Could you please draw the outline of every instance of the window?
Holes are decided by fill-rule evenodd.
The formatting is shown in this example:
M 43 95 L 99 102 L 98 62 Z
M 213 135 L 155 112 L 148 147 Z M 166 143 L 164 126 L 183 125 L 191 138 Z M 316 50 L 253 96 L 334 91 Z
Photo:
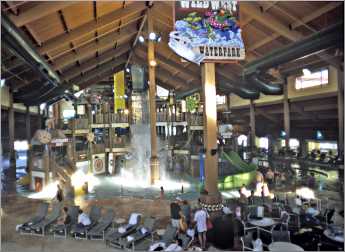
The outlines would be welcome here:
M 328 69 L 325 69 L 319 70 L 315 72 L 311 72 L 307 69 L 303 69 L 303 75 L 296 78 L 295 83 L 295 87 L 297 90 L 307 88 L 326 85 L 328 84 Z
M 268 138 L 266 137 L 261 137 L 259 140 L 259 148 L 268 149 Z
M 247 145 L 247 136 L 245 135 L 240 135 L 237 140 L 238 144 L 239 145 L 243 145 L 245 148 Z
M 71 109 L 67 109 L 63 111 L 63 118 L 65 119 L 69 119 L 74 117 L 75 115 L 75 110 L 73 109 L 69 110 Z
M 226 103 L 226 96 L 224 95 L 220 96 L 222 95 L 216 95 L 216 101 L 217 105 L 221 105 Z
M 170 91 L 158 85 L 157 86 L 157 96 L 166 98 L 167 96 L 168 98 L 169 92 Z

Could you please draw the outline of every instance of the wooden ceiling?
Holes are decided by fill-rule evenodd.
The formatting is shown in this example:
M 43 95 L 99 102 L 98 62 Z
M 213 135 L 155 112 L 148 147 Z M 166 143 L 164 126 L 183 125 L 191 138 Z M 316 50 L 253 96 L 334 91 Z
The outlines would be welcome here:
M 61 1 L 57 2 L 2 1 L 2 13 L 8 16 L 17 27 L 24 31 L 39 52 L 46 60 L 63 81 L 73 84 L 79 85 L 83 88 L 103 80 L 108 80 L 112 77 L 114 70 L 119 70 L 127 63 L 138 63 L 146 66 L 146 46 L 135 42 L 138 35 L 145 32 L 146 11 L 148 7 L 147 2 L 133 1 L 101 2 L 92 1 L 84 2 Z M 240 2 L 240 21 L 247 53 L 246 61 L 231 65 L 217 64 L 217 78 L 234 83 L 238 82 L 241 77 L 242 65 L 259 57 L 275 49 L 303 38 L 343 19 L 343 2 L 285 2 L 276 1 L 272 2 Z M 181 91 L 188 90 L 200 85 L 200 67 L 190 62 L 183 62 L 167 45 L 169 31 L 173 31 L 173 2 L 153 1 L 154 29 L 162 35 L 163 41 L 158 44 L 156 53 L 158 62 L 157 75 L 158 83 L 163 86 Z M 18 90 L 29 85 L 38 78 L 26 64 L 2 47 L 2 73 L 8 80 L 13 90 Z M 302 59 L 301 61 L 285 64 L 280 70 L 298 70 L 305 64 L 331 64 L 342 68 L 342 54 L 335 55 L 334 50 Z

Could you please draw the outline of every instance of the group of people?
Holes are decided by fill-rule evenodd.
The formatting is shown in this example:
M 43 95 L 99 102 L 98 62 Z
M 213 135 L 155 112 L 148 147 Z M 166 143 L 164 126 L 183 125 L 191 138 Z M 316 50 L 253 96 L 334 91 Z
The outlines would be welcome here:
M 89 226 L 91 223 L 90 217 L 85 213 L 84 213 L 82 209 L 79 209 L 78 215 L 78 219 L 77 228 L 81 228 Z M 58 225 L 67 225 L 71 223 L 71 217 L 68 212 L 68 208 L 66 207 L 64 207 L 62 216 L 58 219 L 57 224 Z
M 197 208 L 193 212 L 191 207 L 187 201 L 177 197 L 170 205 L 171 218 L 171 222 L 172 226 L 177 228 L 179 233 L 187 234 L 193 241 L 195 236 L 195 231 L 197 232 L 200 245 L 201 249 L 206 249 L 206 240 L 207 224 L 209 216 L 206 210 L 201 207 L 200 200 Z

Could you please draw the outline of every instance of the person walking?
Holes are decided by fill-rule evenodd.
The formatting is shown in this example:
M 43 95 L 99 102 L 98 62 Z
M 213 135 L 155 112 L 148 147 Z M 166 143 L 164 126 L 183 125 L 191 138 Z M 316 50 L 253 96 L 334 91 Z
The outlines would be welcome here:
M 56 200 L 59 202 L 62 202 L 64 198 L 63 191 L 59 184 L 57 186 Z
M 201 206 L 202 205 L 199 205 L 198 209 L 195 213 L 194 217 L 194 221 L 196 224 L 199 242 L 202 249 L 204 250 L 206 249 L 206 245 L 207 239 L 206 241 L 207 223 L 207 219 L 209 216 L 206 210 L 202 209 Z

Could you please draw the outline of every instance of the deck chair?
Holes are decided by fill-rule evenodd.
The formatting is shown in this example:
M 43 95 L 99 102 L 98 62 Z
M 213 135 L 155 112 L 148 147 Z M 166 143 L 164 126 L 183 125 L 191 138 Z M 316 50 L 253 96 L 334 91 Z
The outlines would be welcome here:
M 53 233 L 54 239 L 57 238 L 65 238 L 66 240 L 69 231 L 73 225 L 75 225 L 77 222 L 78 216 L 79 206 L 69 206 L 68 209 L 68 213 L 71 218 L 71 222 L 69 224 L 63 225 L 65 224 L 59 225 L 55 225 L 53 229 Z
M 35 216 L 31 218 L 20 226 L 19 228 L 20 234 L 31 234 L 31 226 L 38 223 L 44 219 L 47 214 L 49 205 L 48 203 L 41 203 L 38 207 Z
M 80 227 L 76 224 L 71 227 L 71 234 L 73 234 L 75 239 L 87 239 L 88 236 L 87 233 L 92 227 L 96 225 L 101 216 L 101 208 L 97 206 L 93 205 L 91 208 L 89 215 L 91 222 L 91 224 L 87 226 L 83 227 Z
M 113 242 L 123 238 L 136 231 L 136 230 L 140 223 L 141 219 L 141 214 L 136 213 L 132 213 L 129 217 L 128 220 L 128 224 L 121 226 L 115 229 L 114 229 L 107 234 L 106 235 L 105 242 L 106 240 L 106 245 L 113 246 Z
M 41 236 L 45 236 L 46 231 L 49 226 L 55 222 L 56 222 L 60 215 L 61 209 L 61 203 L 56 203 L 54 204 L 53 205 L 52 210 L 44 219 L 37 223 L 31 226 L 32 234 L 33 235 Z
M 135 232 L 121 239 L 114 241 L 111 242 L 113 247 L 124 248 L 131 248 L 134 252 L 136 243 L 150 236 L 151 236 L 151 240 L 153 240 L 153 230 L 155 222 L 155 218 L 151 217 L 147 217 L 144 221 L 143 225 L 138 226 Z
M 177 228 L 174 227 L 169 224 L 168 224 L 165 232 L 161 240 L 155 241 L 142 240 L 135 246 L 135 250 L 140 251 L 148 251 L 152 245 L 156 244 L 157 243 L 163 243 L 167 246 L 174 241 L 177 232 Z
M 112 224 L 112 223 L 114 216 L 114 212 L 112 209 L 108 209 L 105 215 L 100 218 L 97 224 L 90 229 L 87 234 L 88 237 L 92 240 L 104 240 L 105 238 L 105 233 L 107 230 Z

